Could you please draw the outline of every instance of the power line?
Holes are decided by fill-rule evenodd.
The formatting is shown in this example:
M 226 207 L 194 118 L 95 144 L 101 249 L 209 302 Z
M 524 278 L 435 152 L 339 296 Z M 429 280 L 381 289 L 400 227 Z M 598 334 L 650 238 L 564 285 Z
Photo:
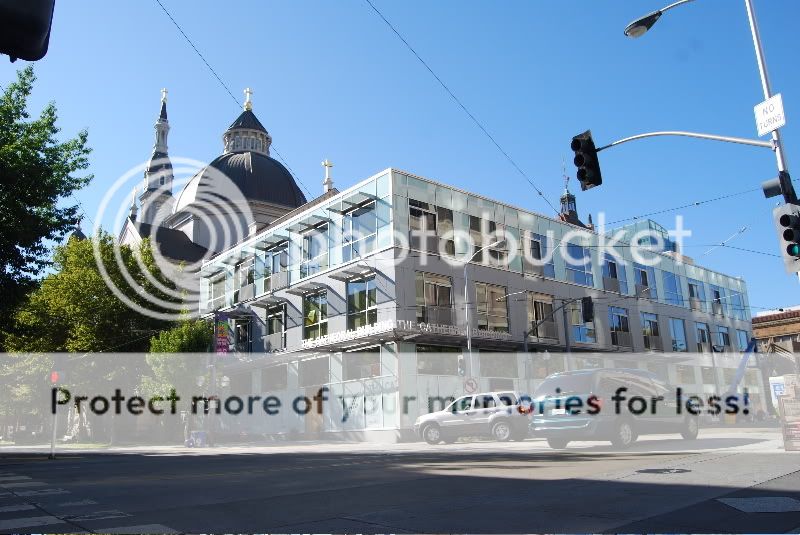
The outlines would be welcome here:
M 679 210 L 684 208 L 688 208 L 710 203 L 761 190 L 762 188 L 758 187 L 712 198 L 688 203 L 678 206 L 642 214 L 609 222 L 608 225 L 645 218 L 652 216 Z
M 171 14 L 166 8 L 160 0 L 154 0 L 160 7 L 178 30 L 183 37 L 209 70 L 214 77 L 224 89 L 231 98 L 236 103 L 237 109 L 241 106 L 240 102 L 234 95 L 229 87 L 210 64 Z M 270 148 L 287 168 L 289 171 L 297 180 L 310 196 L 314 196 L 301 179 L 297 176 L 277 149 L 273 143 Z
M 556 214 L 560 213 L 539 188 L 534 183 L 506 151 L 501 146 L 482 124 L 426 62 L 395 27 L 370 0 L 365 0 L 366 2 L 429 72 L 454 101 L 466 114 L 512 165 L 516 170 L 534 189 Z

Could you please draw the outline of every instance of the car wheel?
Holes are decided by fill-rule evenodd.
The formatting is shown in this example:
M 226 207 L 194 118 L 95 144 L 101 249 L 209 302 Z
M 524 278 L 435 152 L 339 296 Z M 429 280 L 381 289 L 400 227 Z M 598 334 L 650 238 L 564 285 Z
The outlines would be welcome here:
M 508 421 L 504 420 L 501 420 L 496 422 L 492 425 L 491 432 L 492 437 L 496 440 L 502 442 L 508 441 L 511 437 L 512 433 L 511 427 Z
M 611 440 L 612 445 L 618 448 L 623 449 L 630 447 L 635 442 L 637 438 L 635 430 L 631 421 L 627 419 L 618 419 L 614 427 L 614 431 Z
M 698 419 L 693 417 L 689 417 L 686 421 L 683 429 L 681 432 L 681 436 L 686 440 L 694 440 L 697 438 L 699 431 L 699 424 Z
M 548 438 L 547 441 L 548 445 L 553 449 L 561 450 L 562 449 L 566 449 L 569 441 L 565 439 L 555 438 Z
M 429 444 L 433 445 L 438 444 L 442 440 L 440 428 L 436 425 L 431 424 L 423 428 L 422 435 L 425 441 Z

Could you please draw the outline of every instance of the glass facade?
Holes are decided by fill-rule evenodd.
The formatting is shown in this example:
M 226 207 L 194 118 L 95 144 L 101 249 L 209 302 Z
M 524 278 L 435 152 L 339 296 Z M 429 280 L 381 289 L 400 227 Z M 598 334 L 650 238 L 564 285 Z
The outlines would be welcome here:
M 574 244 L 568 242 L 567 247 L 567 253 L 564 260 L 566 265 L 567 281 L 586 286 L 594 286 L 594 281 L 592 271 L 591 253 L 588 248 Z
M 374 325 L 377 321 L 377 291 L 375 283 L 375 276 L 373 275 L 365 278 L 353 280 L 347 282 L 347 330 L 353 330 L 368 325 Z
M 320 292 L 304 296 L 303 301 L 303 310 L 304 324 L 303 339 L 313 339 L 327 335 L 327 317 L 328 315 L 327 292 Z
M 688 345 L 686 335 L 685 324 L 682 319 L 674 318 L 669 319 L 670 332 L 672 340 L 672 351 L 677 352 L 684 352 L 688 351 Z
M 508 321 L 507 290 L 505 287 L 478 282 L 475 285 L 477 297 L 476 302 L 477 328 L 480 329 L 493 331 L 508 332 Z

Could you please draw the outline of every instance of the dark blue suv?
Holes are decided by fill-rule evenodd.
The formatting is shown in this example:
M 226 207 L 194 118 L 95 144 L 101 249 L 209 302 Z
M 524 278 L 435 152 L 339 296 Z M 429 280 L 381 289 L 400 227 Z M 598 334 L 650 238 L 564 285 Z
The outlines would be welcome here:
M 548 376 L 536 390 L 533 396 L 531 429 L 534 436 L 546 438 L 550 446 L 555 449 L 563 449 L 572 441 L 610 441 L 615 447 L 626 448 L 632 445 L 639 435 L 651 433 L 679 433 L 687 440 L 696 439 L 699 427 L 699 419 L 684 407 L 679 408 L 675 389 L 650 372 L 636 369 L 592 369 L 558 373 Z M 633 401 L 634 396 L 648 402 Z

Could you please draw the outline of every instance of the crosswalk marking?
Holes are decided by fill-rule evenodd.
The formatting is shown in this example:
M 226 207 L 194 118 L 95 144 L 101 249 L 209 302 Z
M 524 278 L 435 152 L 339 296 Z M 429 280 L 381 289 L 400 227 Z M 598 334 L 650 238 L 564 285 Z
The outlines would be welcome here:
M 41 496 L 63 494 L 69 494 L 69 491 L 59 488 L 47 488 L 45 489 L 36 490 L 20 491 L 16 491 L 16 495 L 20 497 Z
M 93 529 L 94 532 L 99 533 L 121 534 L 134 533 L 152 533 L 175 534 L 180 533 L 166 526 L 158 524 L 149 524 L 147 525 L 127 526 Z
M 97 505 L 98 502 L 91 500 L 80 500 L 82 501 L 64 502 L 57 504 L 57 507 L 77 507 L 89 505 Z
M 0 520 L 0 530 L 6 531 L 14 529 L 59 524 L 66 523 L 55 516 L 47 516 L 29 517 Z
M 37 487 L 42 487 L 47 485 L 41 482 L 31 481 L 27 481 L 25 482 L 18 482 L 6 483 L 0 482 L 0 487 L 8 489 L 16 488 Z
M 21 504 L 19 505 L 0 507 L 0 513 L 5 513 L 21 511 L 32 510 L 36 509 L 35 505 L 27 504 Z
M 77 522 L 119 519 L 133 516 L 131 514 L 118 510 L 103 510 L 90 513 L 67 515 L 61 513 L 61 517 L 48 514 L 36 516 L 0 519 L 0 532 L 5 532 L 22 529 L 61 524 L 65 524 L 72 521 Z M 30 477 L 18 475 L 10 472 L 0 472 L 0 497 L 31 497 L 70 494 L 66 489 L 49 487 L 44 483 L 32 481 Z M 96 532 L 113 534 L 140 533 L 153 533 L 178 534 L 179 532 L 161 524 L 148 524 L 144 525 L 118 526 L 92 530 Z M 43 505 L 32 502 L 10 505 L 0 506 L 0 514 L 4 514 L 38 510 L 44 513 L 49 512 L 42 510 Z M 98 505 L 97 501 L 86 499 L 84 500 L 59 502 L 55 507 L 65 508 Z
M 9 475 L 7 476 L 0 476 L 0 483 L 8 481 L 13 481 L 30 480 L 31 478 L 27 476 Z

